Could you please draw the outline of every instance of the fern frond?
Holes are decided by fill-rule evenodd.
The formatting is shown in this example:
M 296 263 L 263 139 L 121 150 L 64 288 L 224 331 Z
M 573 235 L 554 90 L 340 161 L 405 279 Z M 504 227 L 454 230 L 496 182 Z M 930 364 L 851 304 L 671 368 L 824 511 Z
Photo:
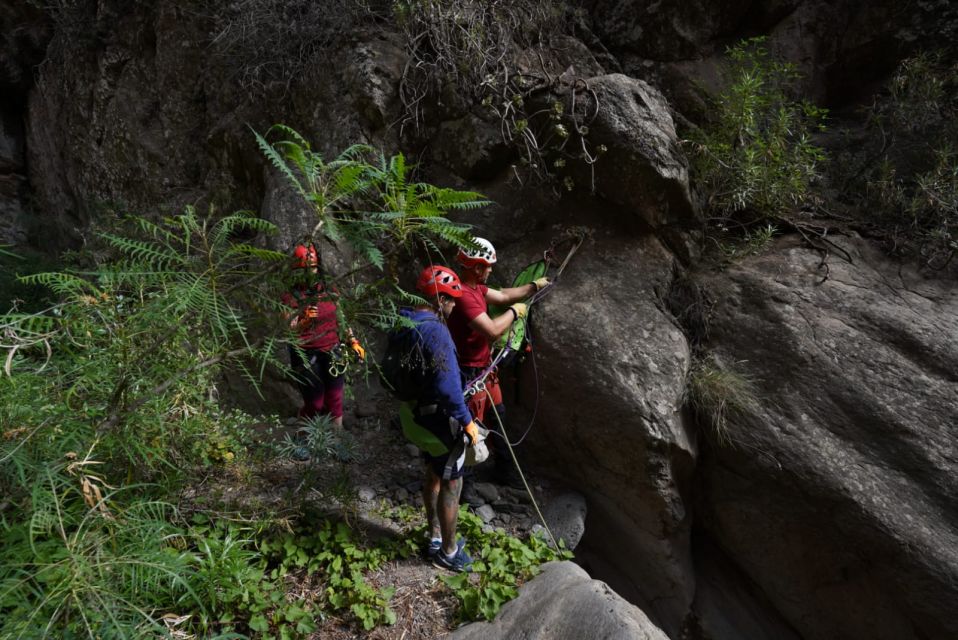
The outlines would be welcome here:
M 19 281 L 25 284 L 46 286 L 59 295 L 75 297 L 86 294 L 96 297 L 103 293 L 92 283 L 85 279 L 69 273 L 55 272 L 45 272 L 18 277 Z
M 277 262 L 284 261 L 288 258 L 285 253 L 253 246 L 248 244 L 241 243 L 232 245 L 221 254 L 221 258 L 224 260 L 228 258 L 237 256 L 250 257 L 268 262 Z
M 311 147 L 310 143 L 300 134 L 294 129 L 283 124 L 274 124 L 267 132 L 267 136 L 274 131 L 277 131 L 287 137 L 292 142 L 309 151 Z
M 297 192 L 306 199 L 307 194 L 300 180 L 293 171 L 282 155 L 257 132 L 253 130 L 254 136 L 258 146 L 262 152 L 274 167 L 282 173 Z
M 112 246 L 122 251 L 132 259 L 143 263 L 155 269 L 164 270 L 174 265 L 185 265 L 186 257 L 181 253 L 165 246 L 159 246 L 144 241 L 108 234 L 100 234 Z
M 253 231 L 266 234 L 273 234 L 278 230 L 275 224 L 257 216 L 253 211 L 242 210 L 220 219 L 214 226 L 210 236 L 210 244 L 214 247 L 219 247 L 224 245 L 231 235 L 240 230 Z

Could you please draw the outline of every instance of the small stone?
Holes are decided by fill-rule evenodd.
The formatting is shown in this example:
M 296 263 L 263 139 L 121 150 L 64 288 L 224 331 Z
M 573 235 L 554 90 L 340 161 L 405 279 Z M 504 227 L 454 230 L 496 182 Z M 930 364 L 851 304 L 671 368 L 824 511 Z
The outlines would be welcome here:
M 555 497 L 544 507 L 544 516 L 556 538 L 565 540 L 566 546 L 571 550 L 577 546 L 585 532 L 585 524 L 587 513 L 587 504 L 583 495 L 573 492 L 569 492 Z
M 420 450 L 416 445 L 412 444 L 406 444 L 405 448 L 409 456 L 418 458 L 420 455 Z
M 499 499 L 499 491 L 496 486 L 490 483 L 475 483 L 475 491 L 488 503 L 493 503 Z
M 476 510 L 476 514 L 482 519 L 484 523 L 488 524 L 496 517 L 496 513 L 494 509 L 489 505 L 483 505 Z
M 357 493 L 360 500 L 364 502 L 369 502 L 373 501 L 376 497 L 376 491 L 369 487 L 360 487 Z
M 400 487 L 395 490 L 394 495 L 397 502 L 404 503 L 408 501 L 410 493 L 404 488 Z

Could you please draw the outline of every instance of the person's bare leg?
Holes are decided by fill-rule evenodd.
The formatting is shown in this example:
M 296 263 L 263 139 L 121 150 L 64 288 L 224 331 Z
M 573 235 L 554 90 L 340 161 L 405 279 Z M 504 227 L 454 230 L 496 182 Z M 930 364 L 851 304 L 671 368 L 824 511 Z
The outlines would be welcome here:
M 423 500 L 429 532 L 430 538 L 441 538 L 441 533 L 440 521 L 438 514 L 438 500 L 440 492 L 440 480 L 427 464 L 425 470 L 422 493 Z
M 442 536 L 442 550 L 448 557 L 457 552 L 456 535 L 460 493 L 462 488 L 462 478 L 447 480 L 440 480 L 437 510 Z

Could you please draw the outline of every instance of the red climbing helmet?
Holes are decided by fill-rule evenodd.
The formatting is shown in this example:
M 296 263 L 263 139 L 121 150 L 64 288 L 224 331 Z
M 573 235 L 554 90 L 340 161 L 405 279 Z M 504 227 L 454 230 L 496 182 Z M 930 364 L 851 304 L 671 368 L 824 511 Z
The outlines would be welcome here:
M 468 249 L 460 248 L 457 255 L 457 260 L 466 267 L 471 267 L 477 265 L 490 266 L 496 263 L 497 259 L 495 249 L 491 242 L 483 238 L 475 237 L 473 241 L 478 247 Z
M 293 264 L 294 268 L 298 268 L 317 267 L 319 262 L 317 253 L 315 247 L 311 244 L 307 247 L 306 245 L 300 244 L 295 247 L 293 254 Z
M 434 265 L 427 267 L 421 272 L 416 285 L 418 291 L 426 297 L 431 298 L 444 294 L 454 298 L 458 298 L 462 296 L 462 290 L 459 278 L 456 273 L 447 267 Z

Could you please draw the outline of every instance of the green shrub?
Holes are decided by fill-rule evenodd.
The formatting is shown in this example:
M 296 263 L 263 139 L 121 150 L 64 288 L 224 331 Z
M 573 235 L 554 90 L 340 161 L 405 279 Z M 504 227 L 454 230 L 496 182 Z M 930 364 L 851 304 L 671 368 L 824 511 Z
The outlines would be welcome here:
M 940 54 L 920 53 L 903 61 L 887 86 L 886 93 L 868 109 L 867 141 L 863 152 L 849 154 L 842 192 L 845 199 L 869 228 L 885 238 L 895 253 L 917 256 L 924 265 L 942 269 L 951 262 L 958 251 L 958 65 L 949 62 Z
M 764 38 L 753 38 L 728 49 L 725 73 L 727 88 L 718 95 L 712 106 L 714 119 L 693 135 L 692 178 L 712 216 L 724 220 L 752 221 L 784 215 L 817 199 L 813 187 L 825 158 L 824 151 L 812 142 L 811 134 L 824 128 L 826 111 L 807 102 L 796 99 L 796 82 L 800 77 L 794 65 L 776 60 L 764 47 Z

